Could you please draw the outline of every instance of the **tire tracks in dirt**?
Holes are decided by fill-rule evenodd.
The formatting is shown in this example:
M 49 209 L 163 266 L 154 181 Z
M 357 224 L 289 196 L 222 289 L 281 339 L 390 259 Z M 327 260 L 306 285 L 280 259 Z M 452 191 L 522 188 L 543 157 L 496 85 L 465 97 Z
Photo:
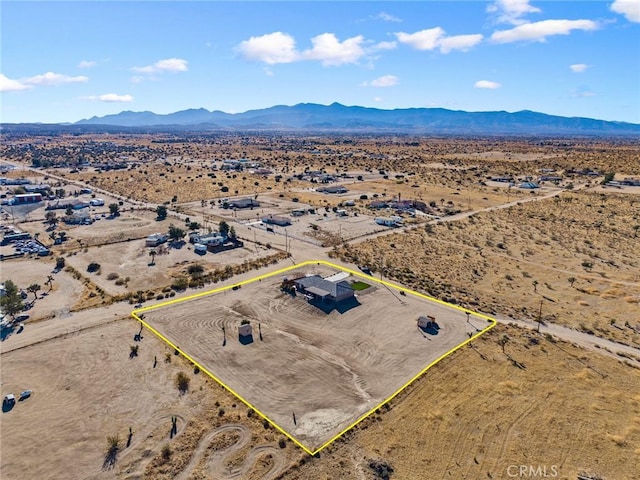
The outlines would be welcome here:
M 238 424 L 227 424 L 215 429 L 207 434 L 201 439 L 193 453 L 189 462 L 180 474 L 174 480 L 187 480 L 204 458 L 208 478 L 225 480 L 235 478 L 243 478 L 253 467 L 261 455 L 270 453 L 274 461 L 273 465 L 262 479 L 267 480 L 273 478 L 282 471 L 285 465 L 285 461 L 277 446 L 271 444 L 255 446 L 250 449 L 246 457 L 240 466 L 234 469 L 225 468 L 225 460 L 248 445 L 251 440 L 251 432 L 246 426 Z M 207 457 L 207 450 L 211 443 L 217 436 L 230 432 L 237 432 L 240 437 L 232 445 L 212 454 Z

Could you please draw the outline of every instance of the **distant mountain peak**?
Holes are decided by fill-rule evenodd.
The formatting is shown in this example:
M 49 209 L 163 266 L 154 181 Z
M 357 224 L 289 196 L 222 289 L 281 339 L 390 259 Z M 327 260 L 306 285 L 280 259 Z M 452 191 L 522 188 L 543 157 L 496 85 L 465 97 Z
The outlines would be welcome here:
M 266 130 L 272 129 L 301 131 L 310 130 L 386 132 L 401 132 L 427 134 L 522 135 L 640 135 L 640 125 L 622 122 L 615 122 L 576 117 L 563 117 L 526 110 L 511 113 L 504 111 L 473 112 L 450 110 L 442 108 L 399 108 L 387 110 L 372 107 L 346 106 L 338 102 L 334 102 L 329 105 L 310 103 L 300 103 L 292 106 L 280 105 L 233 114 L 201 108 L 194 108 L 161 115 L 149 111 L 135 112 L 129 110 L 116 114 L 82 120 L 73 125 L 104 125 L 128 127 L 153 127 L 172 126 L 187 129 L 191 126 L 206 125 L 235 130 L 251 129 Z

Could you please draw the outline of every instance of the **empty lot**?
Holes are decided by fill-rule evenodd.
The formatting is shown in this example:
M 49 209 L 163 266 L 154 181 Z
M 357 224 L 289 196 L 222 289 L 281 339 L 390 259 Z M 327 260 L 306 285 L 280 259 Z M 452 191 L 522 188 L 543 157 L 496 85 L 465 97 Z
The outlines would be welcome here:
M 356 294 L 359 305 L 343 313 L 334 310 L 327 314 L 310 304 L 301 296 L 294 297 L 280 291 L 280 285 L 284 276 L 315 273 L 325 276 L 336 271 L 314 264 L 254 282 L 234 291 L 229 290 L 144 312 L 145 320 L 182 350 L 309 449 L 316 449 L 394 393 L 429 364 L 467 339 L 469 334 L 488 326 L 487 320 L 472 317 L 470 325 L 464 312 L 409 294 L 403 296 L 368 277 L 364 280 L 372 286 Z M 441 328 L 435 335 L 418 330 L 416 322 L 419 315 L 433 315 Z M 238 327 L 243 319 L 249 320 L 253 328 L 253 342 L 245 345 L 239 342 Z

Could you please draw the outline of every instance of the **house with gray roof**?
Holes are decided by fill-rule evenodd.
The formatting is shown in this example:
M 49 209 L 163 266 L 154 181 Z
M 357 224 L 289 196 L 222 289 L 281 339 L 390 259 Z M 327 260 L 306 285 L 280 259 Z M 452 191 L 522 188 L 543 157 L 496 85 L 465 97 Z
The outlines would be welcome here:
M 312 295 L 315 300 L 319 300 L 328 304 L 335 304 L 354 297 L 354 291 L 346 280 L 335 282 L 327 280 L 318 275 L 313 275 L 297 279 L 294 283 L 297 291 L 306 294 Z

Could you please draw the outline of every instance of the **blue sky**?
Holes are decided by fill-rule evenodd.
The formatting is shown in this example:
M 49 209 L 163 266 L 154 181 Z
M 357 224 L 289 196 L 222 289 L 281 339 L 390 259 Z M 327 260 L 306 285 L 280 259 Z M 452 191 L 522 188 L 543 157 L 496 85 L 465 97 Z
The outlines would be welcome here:
M 275 105 L 305 103 L 360 105 L 380 108 L 435 107 L 473 111 L 525 109 L 566 116 L 579 116 L 640 123 L 640 0 L 578 1 L 495 0 L 491 1 L 349 2 L 300 1 L 208 2 L 130 1 L 2 2 L 0 83 L 2 122 L 68 122 L 127 110 L 166 113 L 192 108 L 238 112 Z

